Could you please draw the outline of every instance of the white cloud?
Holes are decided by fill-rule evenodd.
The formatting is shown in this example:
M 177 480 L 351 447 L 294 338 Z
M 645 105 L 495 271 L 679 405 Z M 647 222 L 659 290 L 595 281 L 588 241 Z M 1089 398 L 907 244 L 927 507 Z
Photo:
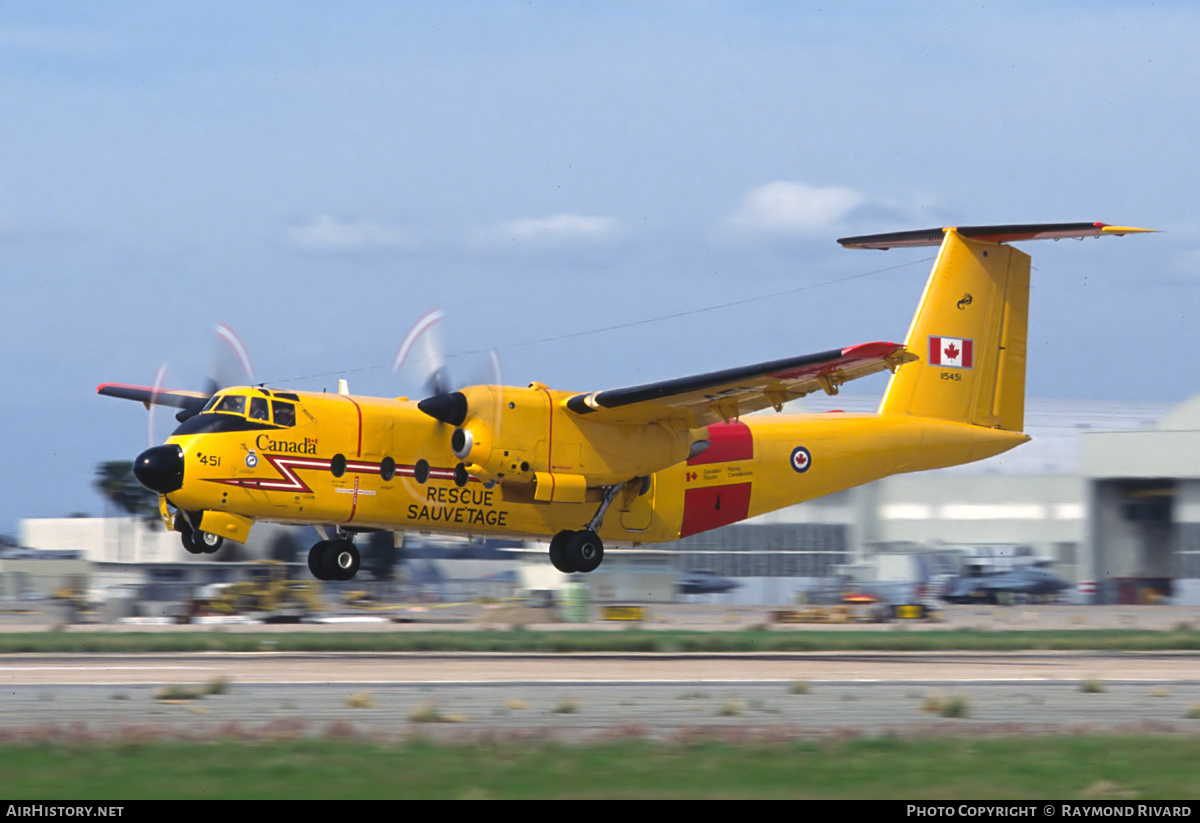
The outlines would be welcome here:
M 606 246 L 620 238 L 622 231 L 620 222 L 611 217 L 563 214 L 542 218 L 520 218 L 482 230 L 476 234 L 475 240 L 477 245 L 494 249 L 545 250 L 557 251 Z
M 747 194 L 738 209 L 725 220 L 726 228 L 736 234 L 794 237 L 825 233 L 852 213 L 868 203 L 868 199 L 857 191 L 844 187 L 815 187 L 793 181 L 776 181 L 756 187 Z
M 352 255 L 410 249 L 415 246 L 413 239 L 403 230 L 361 220 L 345 220 L 326 214 L 317 217 L 307 224 L 289 227 L 287 231 L 289 241 L 293 247 L 305 253 L 322 254 L 348 254 Z

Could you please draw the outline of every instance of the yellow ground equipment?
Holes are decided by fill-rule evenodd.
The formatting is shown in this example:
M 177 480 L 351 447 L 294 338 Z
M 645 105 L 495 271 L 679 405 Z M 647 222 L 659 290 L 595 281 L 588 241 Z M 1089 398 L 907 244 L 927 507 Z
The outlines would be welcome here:
M 324 606 L 319 597 L 318 582 L 310 580 L 288 578 L 286 565 L 275 561 L 265 561 L 252 571 L 252 578 L 223 586 L 216 595 L 198 604 L 204 610 L 220 614 L 239 614 L 252 613 L 268 618 L 282 619 L 299 618 L 309 613 L 323 610 Z

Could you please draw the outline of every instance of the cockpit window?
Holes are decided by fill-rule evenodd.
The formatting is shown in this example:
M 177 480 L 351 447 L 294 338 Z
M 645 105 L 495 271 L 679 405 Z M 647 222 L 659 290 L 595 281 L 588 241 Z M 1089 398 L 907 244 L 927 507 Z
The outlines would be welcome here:
M 209 399 L 201 411 L 221 413 L 225 415 L 238 415 L 265 426 L 255 426 L 251 428 L 269 427 L 273 419 L 274 425 L 280 427 L 292 427 L 296 425 L 296 403 L 256 396 L 248 396 L 240 394 L 217 394 Z
M 259 397 L 251 397 L 250 401 L 248 418 L 253 420 L 269 421 L 269 416 L 268 403 L 266 399 Z
M 291 403 L 283 402 L 276 400 L 272 400 L 272 406 L 275 424 L 284 427 L 290 427 L 295 425 L 296 421 L 295 406 Z
M 225 395 L 216 406 L 215 411 L 244 415 L 246 410 L 246 397 L 239 395 Z

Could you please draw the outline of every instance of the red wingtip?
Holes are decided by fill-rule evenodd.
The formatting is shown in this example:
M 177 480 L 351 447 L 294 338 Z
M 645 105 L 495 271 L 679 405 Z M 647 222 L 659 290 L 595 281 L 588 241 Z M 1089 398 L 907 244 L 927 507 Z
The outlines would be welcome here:
M 842 356 L 868 359 L 885 358 L 901 348 L 900 344 L 888 342 L 878 341 L 853 345 L 842 349 Z

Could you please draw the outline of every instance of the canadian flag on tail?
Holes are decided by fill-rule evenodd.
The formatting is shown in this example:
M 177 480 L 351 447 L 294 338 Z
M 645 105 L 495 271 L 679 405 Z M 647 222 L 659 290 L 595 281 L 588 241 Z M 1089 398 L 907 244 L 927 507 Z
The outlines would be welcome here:
M 972 368 L 973 358 L 973 341 L 969 339 L 929 336 L 929 356 L 928 361 L 930 365 L 968 369 Z

